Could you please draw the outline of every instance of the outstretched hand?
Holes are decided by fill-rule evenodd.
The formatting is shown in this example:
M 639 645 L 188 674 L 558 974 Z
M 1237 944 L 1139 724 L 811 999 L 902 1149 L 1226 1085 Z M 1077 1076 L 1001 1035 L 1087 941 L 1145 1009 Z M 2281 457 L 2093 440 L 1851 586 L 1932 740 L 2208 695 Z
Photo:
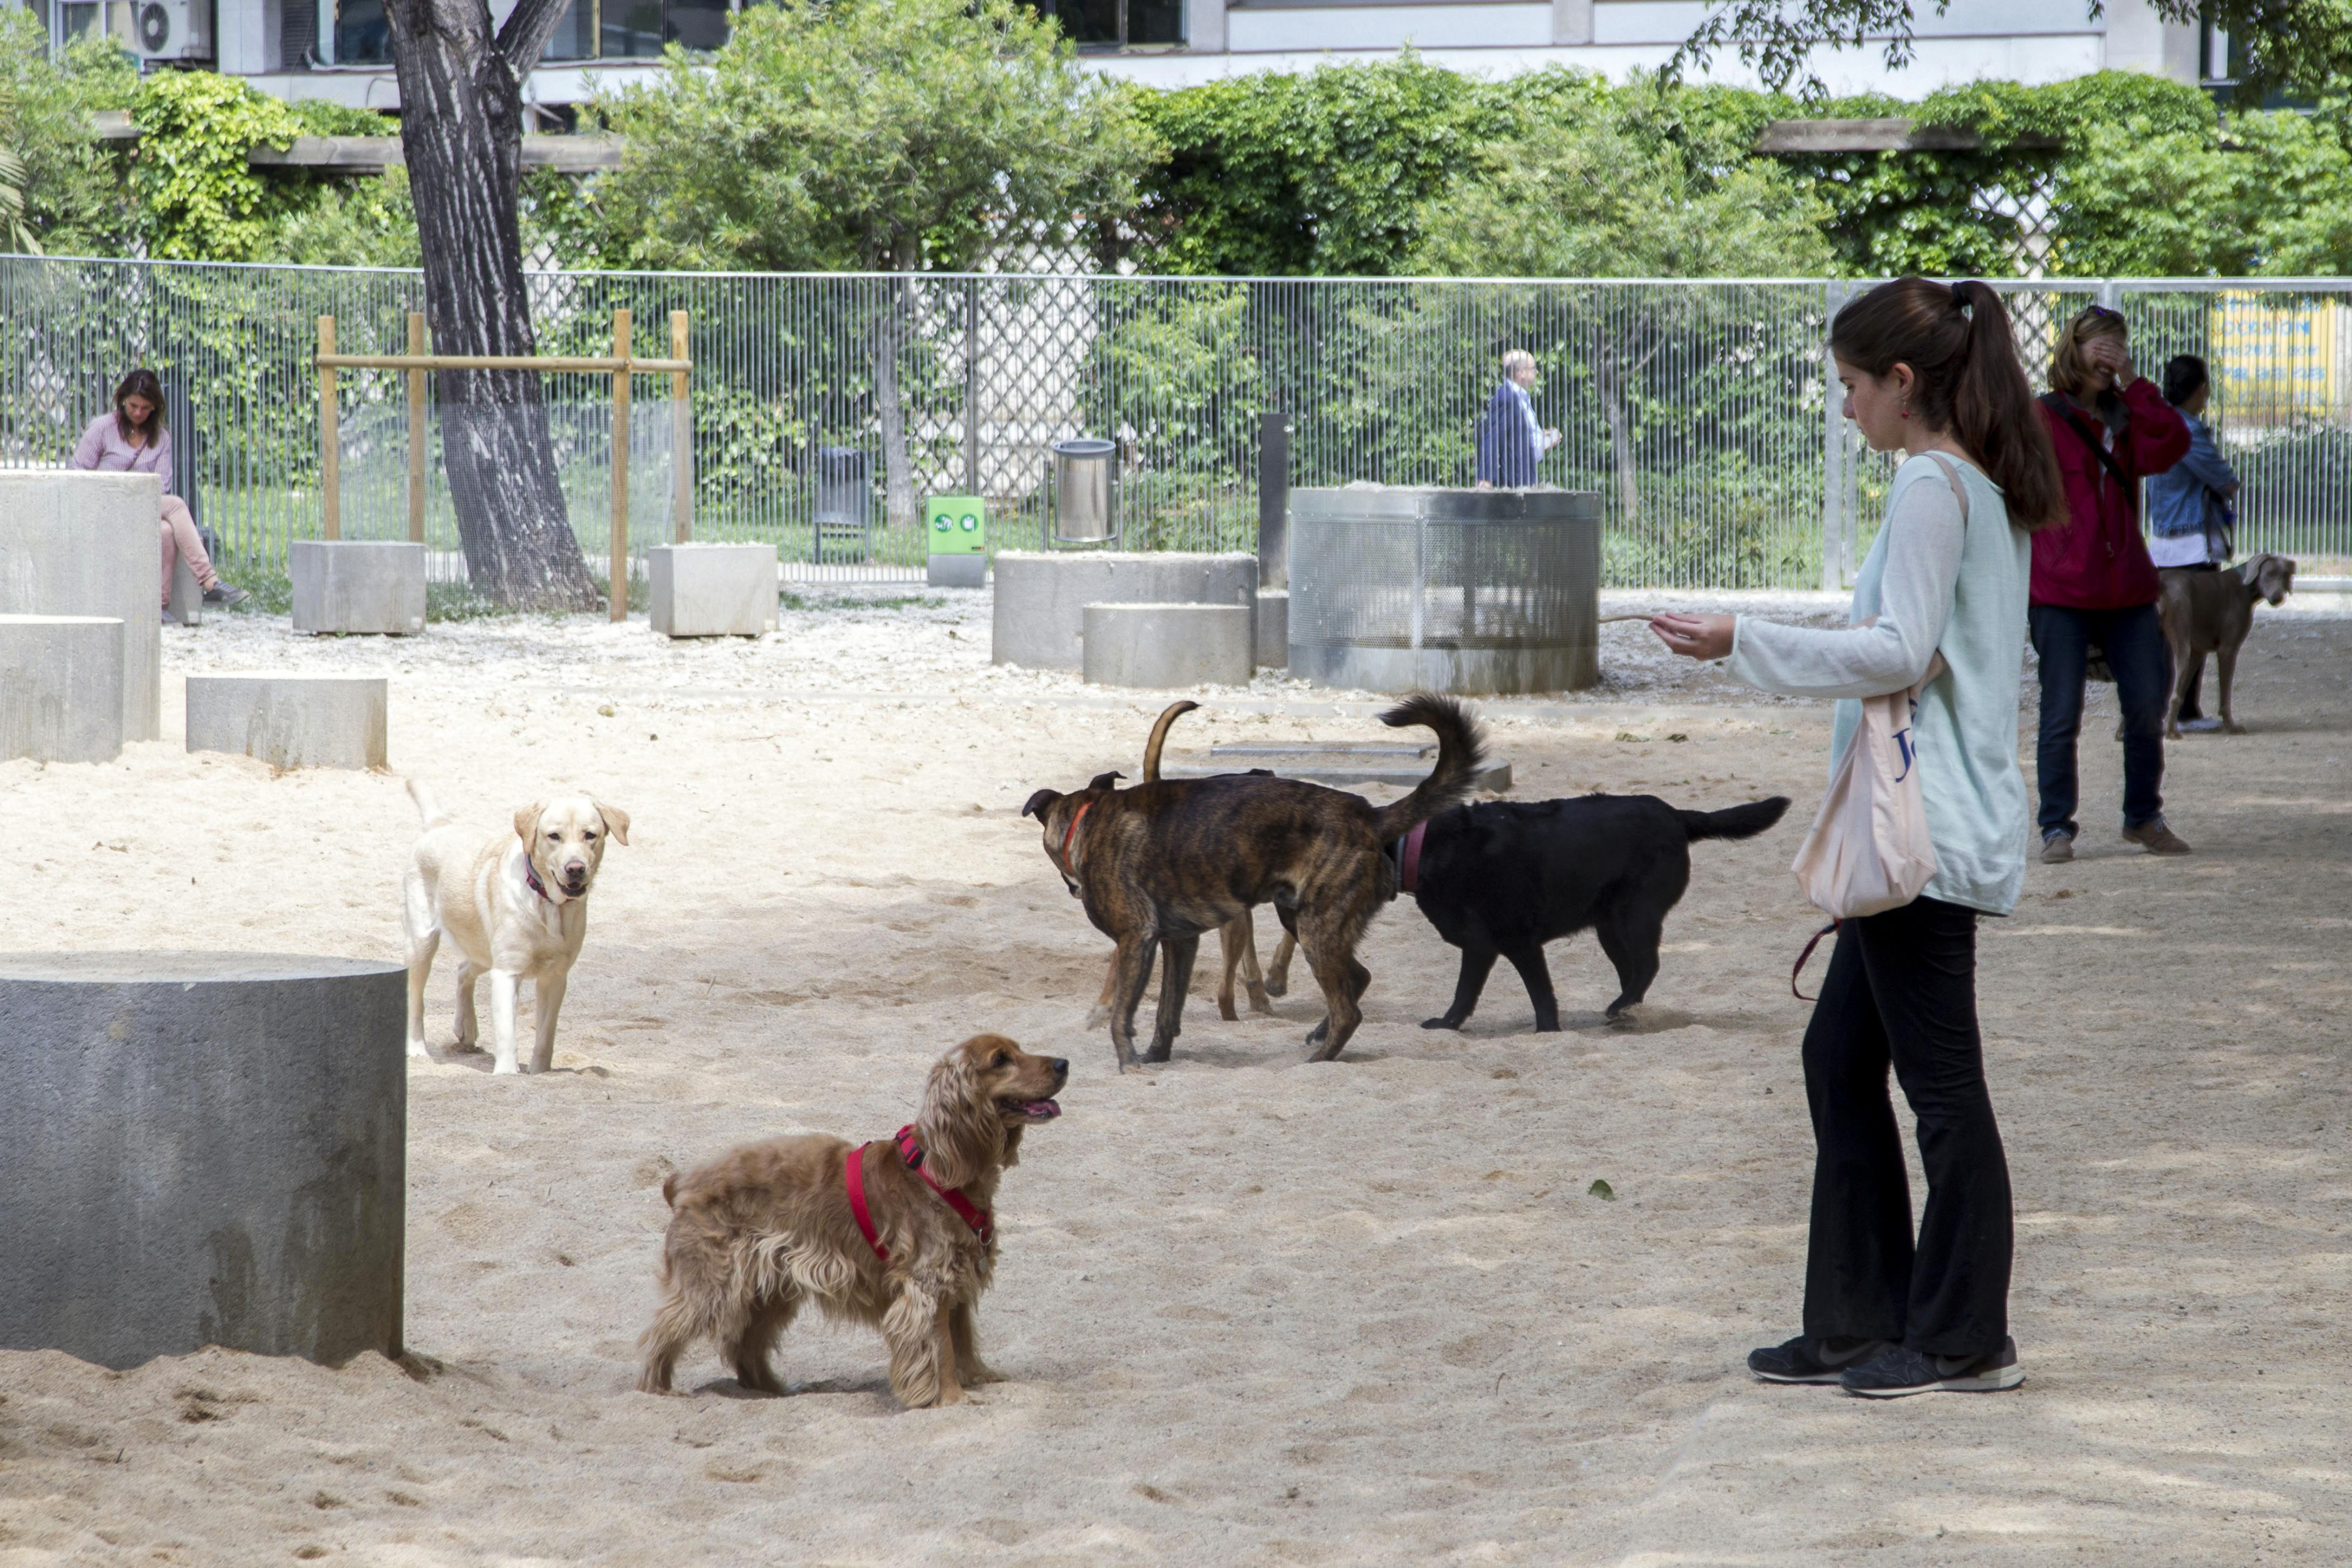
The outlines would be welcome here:
M 1727 657 L 1733 649 L 1735 618 L 1728 615 L 1701 615 L 1666 612 L 1652 617 L 1648 625 L 1671 652 L 1703 661 Z

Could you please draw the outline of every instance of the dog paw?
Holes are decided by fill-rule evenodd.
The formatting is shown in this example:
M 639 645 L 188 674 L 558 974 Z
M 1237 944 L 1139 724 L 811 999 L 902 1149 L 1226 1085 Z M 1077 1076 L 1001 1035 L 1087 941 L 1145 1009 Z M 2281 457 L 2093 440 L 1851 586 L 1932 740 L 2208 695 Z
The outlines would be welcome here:
M 1107 1027 L 1110 1019 L 1110 1012 L 1108 1008 L 1097 1007 L 1088 1012 L 1084 1028 L 1090 1031 Z
M 1421 1027 L 1425 1030 L 1458 1030 L 1460 1025 L 1454 1020 L 1444 1017 L 1436 1017 L 1423 1020 Z
M 410 1059 L 431 1061 L 430 1049 L 422 1040 L 410 1040 L 407 1044 L 407 1054 Z

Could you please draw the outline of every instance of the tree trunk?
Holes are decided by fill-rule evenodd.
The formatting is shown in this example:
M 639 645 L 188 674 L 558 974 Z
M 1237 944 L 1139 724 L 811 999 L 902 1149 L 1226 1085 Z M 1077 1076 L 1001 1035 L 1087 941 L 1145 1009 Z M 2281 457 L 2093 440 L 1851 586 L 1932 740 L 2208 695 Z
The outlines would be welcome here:
M 898 364 L 899 350 L 913 313 L 913 276 L 906 275 L 887 286 L 888 293 L 875 332 L 875 392 L 885 472 L 885 507 L 887 524 L 897 530 L 915 527 L 919 521 Z
M 387 0 L 386 12 L 402 103 L 402 138 L 419 226 L 427 312 L 436 353 L 523 356 L 535 352 L 520 243 L 518 204 L 522 78 L 534 65 L 562 12 L 563 0 L 521 0 L 495 40 L 484 0 Z M 593 609 L 601 600 L 568 519 L 538 377 L 534 371 L 440 371 L 437 387 L 448 482 L 472 584 L 500 603 L 532 609 Z

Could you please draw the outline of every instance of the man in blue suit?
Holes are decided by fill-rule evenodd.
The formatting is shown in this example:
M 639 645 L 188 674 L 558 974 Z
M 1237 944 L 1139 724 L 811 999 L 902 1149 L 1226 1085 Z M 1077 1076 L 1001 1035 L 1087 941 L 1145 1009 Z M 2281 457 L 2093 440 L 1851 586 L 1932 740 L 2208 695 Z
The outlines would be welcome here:
M 1536 483 L 1539 458 L 1561 439 L 1559 430 L 1538 425 L 1529 393 L 1536 381 L 1536 362 L 1530 352 L 1515 349 L 1503 355 L 1504 380 L 1497 387 L 1479 424 L 1476 444 L 1475 483 L 1477 488 L 1528 486 Z

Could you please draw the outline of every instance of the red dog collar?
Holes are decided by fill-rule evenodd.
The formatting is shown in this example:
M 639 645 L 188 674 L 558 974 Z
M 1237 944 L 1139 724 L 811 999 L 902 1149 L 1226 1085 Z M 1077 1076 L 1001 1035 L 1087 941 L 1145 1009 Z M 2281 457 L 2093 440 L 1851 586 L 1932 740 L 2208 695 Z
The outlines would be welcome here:
M 1417 892 L 1420 861 L 1427 822 L 1423 821 L 1413 827 L 1403 839 L 1400 859 L 1401 891 L 1407 894 Z
M 992 1218 L 989 1212 L 971 1203 L 960 1189 L 943 1187 L 923 1168 L 924 1152 L 915 1138 L 912 1124 L 899 1129 L 895 1139 L 902 1161 L 972 1230 L 984 1248 L 992 1241 Z M 887 1263 L 890 1255 L 880 1239 L 866 1197 L 862 1165 L 867 1144 L 851 1151 L 845 1165 L 845 1185 L 853 1217 L 866 1240 L 883 1262 Z
M 543 901 L 559 907 L 561 904 L 550 895 L 541 881 L 536 875 L 535 869 L 527 852 L 526 856 L 526 876 L 527 883 L 532 892 Z
M 1074 874 L 1077 868 L 1076 862 L 1072 857 L 1072 850 L 1078 825 L 1094 802 L 1089 800 L 1082 805 L 1074 815 L 1066 831 L 1062 852 L 1063 859 Z

